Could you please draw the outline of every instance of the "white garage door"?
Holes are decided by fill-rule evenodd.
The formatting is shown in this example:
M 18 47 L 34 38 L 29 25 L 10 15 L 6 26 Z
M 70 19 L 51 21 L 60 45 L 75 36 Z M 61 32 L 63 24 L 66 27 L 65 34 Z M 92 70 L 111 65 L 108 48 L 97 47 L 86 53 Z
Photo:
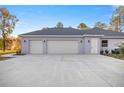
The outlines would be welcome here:
M 79 49 L 78 46 L 78 41 L 48 41 L 47 48 L 48 50 L 48 54 L 78 54 L 79 53 L 78 50 Z
M 43 54 L 43 42 L 41 41 L 30 41 L 30 53 L 33 54 Z

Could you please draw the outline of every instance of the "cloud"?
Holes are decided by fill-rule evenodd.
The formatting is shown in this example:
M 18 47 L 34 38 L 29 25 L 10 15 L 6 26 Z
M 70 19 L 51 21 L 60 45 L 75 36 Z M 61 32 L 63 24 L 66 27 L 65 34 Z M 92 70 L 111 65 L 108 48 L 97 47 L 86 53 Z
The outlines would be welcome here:
M 106 14 L 102 16 L 110 18 L 112 17 L 112 14 Z

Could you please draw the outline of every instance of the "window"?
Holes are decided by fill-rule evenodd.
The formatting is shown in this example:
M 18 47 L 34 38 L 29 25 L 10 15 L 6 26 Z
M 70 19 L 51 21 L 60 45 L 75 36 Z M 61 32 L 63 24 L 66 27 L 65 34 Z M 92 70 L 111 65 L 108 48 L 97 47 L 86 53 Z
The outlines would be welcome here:
M 108 47 L 108 40 L 102 40 L 102 47 Z

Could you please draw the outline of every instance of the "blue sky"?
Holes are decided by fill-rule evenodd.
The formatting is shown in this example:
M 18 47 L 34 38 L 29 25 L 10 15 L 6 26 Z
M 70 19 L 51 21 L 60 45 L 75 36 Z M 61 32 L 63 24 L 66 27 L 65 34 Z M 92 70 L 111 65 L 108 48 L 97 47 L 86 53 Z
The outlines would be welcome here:
M 55 27 L 57 23 L 58 22 L 62 22 L 66 28 L 70 26 L 76 28 L 82 22 L 86 23 L 89 27 L 93 27 L 94 25 L 97 21 L 101 21 L 107 24 L 109 24 L 111 16 L 116 7 L 117 6 L 105 5 L 79 5 L 81 6 L 77 5 L 73 6 L 74 5 L 53 6 L 55 5 L 50 6 L 42 5 L 15 5 L 17 6 L 13 5 L 9 6 L 8 5 L 4 6 L 0 5 L 0 9 L 1 7 L 5 7 L 9 9 L 10 13 L 11 14 L 16 15 L 19 20 L 19 21 L 16 26 L 15 30 L 13 31 L 13 35 L 16 35 L 21 34 L 27 32 L 38 30 L 43 28 L 44 27 Z

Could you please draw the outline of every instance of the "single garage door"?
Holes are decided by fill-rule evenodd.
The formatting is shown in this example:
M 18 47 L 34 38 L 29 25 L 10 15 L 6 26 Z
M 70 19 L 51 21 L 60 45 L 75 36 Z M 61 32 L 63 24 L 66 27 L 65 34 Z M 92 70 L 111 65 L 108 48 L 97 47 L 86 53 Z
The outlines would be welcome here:
M 48 53 L 49 54 L 78 54 L 79 53 L 78 42 L 79 41 L 48 41 L 47 45 Z
M 33 54 L 43 54 L 43 42 L 41 41 L 30 41 L 30 53 Z

